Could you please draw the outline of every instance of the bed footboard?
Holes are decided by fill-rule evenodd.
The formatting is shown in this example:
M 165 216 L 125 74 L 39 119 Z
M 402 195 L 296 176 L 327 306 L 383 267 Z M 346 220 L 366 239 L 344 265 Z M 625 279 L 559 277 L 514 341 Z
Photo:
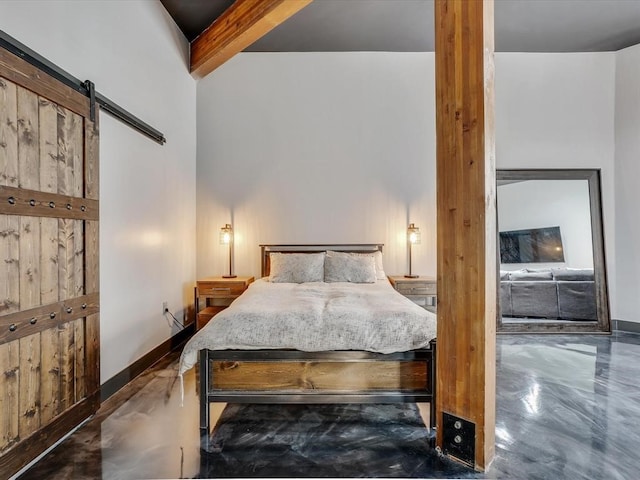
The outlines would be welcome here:
M 210 404 L 215 402 L 236 403 L 296 403 L 300 404 L 329 403 L 430 403 L 430 429 L 435 426 L 435 359 L 436 341 L 432 340 L 428 348 L 390 354 L 381 354 L 359 351 L 303 352 L 295 350 L 259 350 L 251 351 L 229 350 L 201 350 L 199 355 L 200 395 L 200 422 L 201 448 L 208 452 L 211 426 Z

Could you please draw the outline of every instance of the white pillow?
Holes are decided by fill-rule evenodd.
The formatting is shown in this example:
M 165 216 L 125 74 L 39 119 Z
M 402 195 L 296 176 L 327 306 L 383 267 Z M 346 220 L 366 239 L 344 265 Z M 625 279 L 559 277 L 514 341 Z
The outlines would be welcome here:
M 375 283 L 377 279 L 376 272 L 376 263 L 373 255 L 363 255 L 341 252 L 328 251 L 326 255 L 324 269 L 324 282 Z
M 378 250 L 378 251 L 374 252 L 373 255 L 375 261 L 376 271 L 376 278 L 379 280 L 385 280 L 388 278 L 387 277 L 384 270 L 383 261 L 383 257 L 382 252 Z
M 376 276 L 377 280 L 386 280 L 387 278 L 384 270 L 383 261 L 383 254 L 380 250 L 370 253 L 351 253 L 351 255 L 368 256 L 372 256 L 375 262 Z
M 322 282 L 324 278 L 324 274 L 325 252 L 315 253 L 284 253 L 272 252 L 270 255 L 270 272 L 269 281 L 276 283 L 293 283 Z

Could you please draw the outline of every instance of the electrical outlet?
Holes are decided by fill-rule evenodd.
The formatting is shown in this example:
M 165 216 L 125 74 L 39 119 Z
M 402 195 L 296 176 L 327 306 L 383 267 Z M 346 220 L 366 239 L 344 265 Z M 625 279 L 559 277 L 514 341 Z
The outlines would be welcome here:
M 168 310 L 168 303 L 167 301 L 163 301 L 162 304 L 162 314 L 164 315 Z

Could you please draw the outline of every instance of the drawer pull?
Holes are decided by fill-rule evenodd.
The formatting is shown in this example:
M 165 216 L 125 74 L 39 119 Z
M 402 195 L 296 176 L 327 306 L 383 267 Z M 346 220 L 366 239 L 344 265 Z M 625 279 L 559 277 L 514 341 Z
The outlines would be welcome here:
M 225 292 L 229 292 L 232 290 L 229 288 L 215 287 L 211 289 L 213 290 L 211 291 L 218 292 L 218 291 Z

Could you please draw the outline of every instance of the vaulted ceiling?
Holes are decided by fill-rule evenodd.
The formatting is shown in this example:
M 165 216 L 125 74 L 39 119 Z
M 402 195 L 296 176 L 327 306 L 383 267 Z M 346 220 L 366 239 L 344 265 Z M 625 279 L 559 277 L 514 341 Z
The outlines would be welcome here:
M 246 48 L 246 51 L 280 52 L 285 51 L 434 51 L 433 0 L 316 0 Z M 548 52 L 614 51 L 640 43 L 640 0 L 495 0 L 495 31 L 496 51 Z M 190 42 L 234 3 L 234 0 L 160 0 Z

